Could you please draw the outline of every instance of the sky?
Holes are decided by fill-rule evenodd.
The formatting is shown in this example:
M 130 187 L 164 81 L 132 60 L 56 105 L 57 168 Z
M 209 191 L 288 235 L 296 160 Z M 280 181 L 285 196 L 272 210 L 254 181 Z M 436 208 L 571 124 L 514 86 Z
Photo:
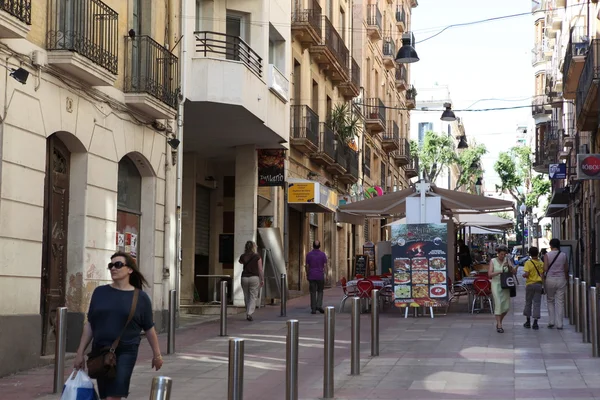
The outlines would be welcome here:
M 534 88 L 534 78 L 531 59 L 534 37 L 534 27 L 530 1 L 520 0 L 419 0 L 419 5 L 412 9 L 412 27 L 416 43 L 415 48 L 421 61 L 411 64 L 411 82 L 416 89 L 432 87 L 437 84 L 449 86 L 454 110 L 520 106 L 529 106 Z M 499 180 L 493 168 L 499 152 L 506 151 L 515 144 L 517 126 L 522 125 L 530 126 L 533 122 L 530 107 L 512 110 L 476 112 L 456 111 L 456 116 L 462 119 L 468 139 L 487 145 L 488 153 L 483 160 L 485 191 L 492 191 Z M 528 13 L 528 15 L 448 29 L 434 38 L 424 40 L 450 25 L 515 14 Z M 411 113 L 420 112 L 414 109 Z

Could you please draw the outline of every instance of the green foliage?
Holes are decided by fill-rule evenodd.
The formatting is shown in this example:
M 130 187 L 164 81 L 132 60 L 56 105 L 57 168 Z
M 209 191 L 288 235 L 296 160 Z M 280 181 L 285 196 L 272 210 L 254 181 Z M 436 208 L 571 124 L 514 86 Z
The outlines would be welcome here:
M 457 156 L 456 163 L 460 172 L 456 185 L 455 190 L 458 190 L 464 186 L 471 188 L 475 183 L 478 177 L 482 175 L 483 171 L 481 168 L 481 158 L 488 152 L 484 144 L 476 144 L 474 143 L 467 148 L 461 151 Z
M 454 143 L 451 137 L 444 134 L 438 134 L 434 132 L 426 132 L 422 146 L 418 148 L 419 168 L 423 172 L 426 179 L 430 182 L 435 182 L 437 178 L 443 169 L 456 162 L 456 155 Z
M 545 178 L 544 174 L 534 176 L 531 180 L 531 189 L 526 198 L 526 205 L 532 207 L 539 207 L 539 198 L 546 195 L 551 192 L 551 184 L 550 180 Z
M 411 158 L 418 157 L 419 155 L 419 147 L 417 141 L 413 140 L 410 140 L 410 156 Z
M 358 118 L 352 115 L 350 107 L 348 103 L 343 103 L 335 106 L 331 113 L 328 123 L 329 127 L 335 131 L 340 140 L 346 143 L 350 142 L 358 134 L 359 124 Z

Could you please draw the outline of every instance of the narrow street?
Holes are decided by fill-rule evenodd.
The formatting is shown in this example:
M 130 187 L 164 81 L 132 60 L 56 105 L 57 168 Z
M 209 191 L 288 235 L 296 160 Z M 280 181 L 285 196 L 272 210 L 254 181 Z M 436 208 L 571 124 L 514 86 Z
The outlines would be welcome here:
M 465 299 L 450 314 L 432 319 L 425 317 L 404 319 L 400 310 L 386 309 L 380 316 L 380 357 L 370 357 L 370 313 L 361 316 L 361 376 L 350 376 L 350 322 L 349 301 L 345 313 L 336 315 L 335 398 L 345 399 L 600 399 L 600 360 L 591 357 L 591 345 L 582 343 L 581 335 L 567 322 L 563 331 L 547 329 L 544 311 L 539 332 L 523 328 L 522 310 L 524 287 L 520 287 L 504 325 L 505 334 L 496 333 L 491 314 L 467 314 Z M 231 337 L 245 338 L 244 399 L 280 400 L 285 398 L 285 320 L 295 318 L 300 321 L 299 399 L 319 399 L 322 395 L 323 355 L 323 315 L 310 315 L 308 295 L 288 301 L 287 318 L 279 318 L 279 307 L 269 306 L 257 311 L 254 322 L 247 322 L 242 314 L 230 317 L 228 331 Z M 220 338 L 218 320 L 182 329 L 176 333 L 177 355 L 165 356 L 164 368 L 158 373 L 151 370 L 149 347 L 144 340 L 132 380 L 130 400 L 148 399 L 152 377 L 156 375 L 170 376 L 174 379 L 172 399 L 227 399 L 228 338 Z M 55 400 L 60 396 L 47 394 L 52 390 L 52 367 L 46 367 L 25 372 L 0 380 L 0 389 L 2 400 L 33 399 Z M 339 307 L 341 288 L 326 290 L 324 304 Z M 161 334 L 161 347 L 166 350 L 166 336 Z

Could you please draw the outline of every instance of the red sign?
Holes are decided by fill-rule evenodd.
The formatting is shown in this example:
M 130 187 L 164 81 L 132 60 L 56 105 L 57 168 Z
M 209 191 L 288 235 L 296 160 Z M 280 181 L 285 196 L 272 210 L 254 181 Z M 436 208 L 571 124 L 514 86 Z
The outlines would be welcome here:
M 593 176 L 597 175 L 600 170 L 600 159 L 594 156 L 589 156 L 585 158 L 581 161 L 580 167 L 581 169 L 584 174 L 589 176 Z

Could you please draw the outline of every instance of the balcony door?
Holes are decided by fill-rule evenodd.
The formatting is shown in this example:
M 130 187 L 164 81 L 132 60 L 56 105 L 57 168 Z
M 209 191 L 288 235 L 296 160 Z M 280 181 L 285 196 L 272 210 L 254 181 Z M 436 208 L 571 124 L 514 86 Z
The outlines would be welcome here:
M 56 48 L 68 50 L 76 50 L 76 40 L 78 26 L 79 24 L 75 22 L 75 0 L 58 0 L 57 4 L 56 17 L 57 28 L 55 33 L 56 37 L 55 38 Z
M 228 11 L 226 18 L 226 58 L 232 60 L 240 61 L 240 39 L 246 41 L 245 29 L 246 31 L 245 16 L 242 14 L 236 13 Z

